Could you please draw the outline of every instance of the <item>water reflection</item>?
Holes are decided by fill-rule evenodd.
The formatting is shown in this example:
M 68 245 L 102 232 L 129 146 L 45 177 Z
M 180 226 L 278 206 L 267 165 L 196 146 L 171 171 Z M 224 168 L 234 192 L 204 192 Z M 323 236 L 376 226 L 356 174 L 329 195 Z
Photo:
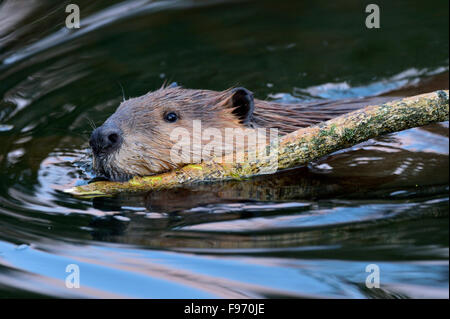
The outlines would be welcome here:
M 375 293 L 382 297 L 446 297 L 449 293 L 441 286 L 441 278 L 448 270 L 448 262 L 390 263 L 380 261 L 376 263 L 386 272 L 384 288 L 373 292 L 362 286 L 366 275 L 365 270 L 366 262 L 342 261 L 327 259 L 325 264 L 319 260 L 302 259 L 230 257 L 226 258 L 218 258 L 206 255 L 197 255 L 150 250 L 145 250 L 121 247 L 119 251 L 114 247 L 89 246 L 82 248 L 70 245 L 48 252 L 24 246 L 17 247 L 0 242 L 0 247 L 8 261 L 7 270 L 8 277 L 2 276 L 5 284 L 57 296 L 84 296 L 108 298 L 128 297 L 149 298 L 187 298 L 193 295 L 199 298 L 286 297 L 339 297 L 358 298 Z M 61 271 L 69 264 L 77 264 L 81 268 L 81 289 L 61 289 L 66 274 Z M 14 268 L 26 269 L 29 274 L 15 274 Z

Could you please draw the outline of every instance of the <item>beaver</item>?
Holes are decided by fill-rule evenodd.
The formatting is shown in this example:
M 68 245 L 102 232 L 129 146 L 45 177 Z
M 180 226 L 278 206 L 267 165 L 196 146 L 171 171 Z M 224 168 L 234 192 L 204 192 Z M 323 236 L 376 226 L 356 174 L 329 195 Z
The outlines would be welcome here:
M 94 130 L 89 141 L 93 155 L 93 168 L 96 175 L 115 181 L 124 181 L 136 176 L 152 175 L 168 171 L 198 161 L 199 157 L 194 156 L 202 150 L 192 148 L 188 157 L 174 156 L 173 148 L 179 143 L 172 136 L 175 129 L 182 129 L 195 139 L 195 122 L 201 123 L 202 132 L 210 130 L 207 136 L 198 137 L 204 146 L 214 136 L 223 134 L 225 129 L 239 129 L 247 136 L 259 128 L 270 128 L 277 129 L 280 136 L 304 127 L 310 126 L 360 108 L 372 103 L 384 102 L 392 98 L 368 98 L 334 101 L 326 100 L 295 104 L 287 104 L 255 99 L 252 92 L 242 86 L 218 92 L 210 90 L 187 89 L 177 85 L 169 85 L 144 95 L 123 101 L 114 113 L 99 127 Z M 221 146 L 221 154 L 241 149 L 244 142 L 238 145 L 232 140 L 233 145 L 225 141 Z M 202 153 L 201 160 L 208 160 L 212 155 L 206 155 Z

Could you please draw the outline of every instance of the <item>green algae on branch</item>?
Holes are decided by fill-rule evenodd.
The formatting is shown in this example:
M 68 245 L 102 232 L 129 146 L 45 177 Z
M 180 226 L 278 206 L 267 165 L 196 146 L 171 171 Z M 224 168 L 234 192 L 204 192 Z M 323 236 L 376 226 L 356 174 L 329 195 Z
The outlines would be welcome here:
M 208 182 L 228 180 L 238 180 L 303 165 L 326 155 L 381 135 L 438 122 L 447 121 L 449 117 L 449 92 L 441 90 L 434 92 L 406 98 L 380 105 L 368 106 L 364 108 L 335 118 L 317 125 L 303 128 L 282 137 L 276 147 L 276 151 L 263 160 L 255 159 L 242 163 L 235 163 L 229 158 L 188 165 L 180 169 L 154 176 L 136 177 L 126 182 L 117 182 L 101 181 L 82 186 L 77 186 L 64 191 L 77 196 L 93 197 L 110 195 L 122 192 L 133 192 L 172 188 L 189 183 Z

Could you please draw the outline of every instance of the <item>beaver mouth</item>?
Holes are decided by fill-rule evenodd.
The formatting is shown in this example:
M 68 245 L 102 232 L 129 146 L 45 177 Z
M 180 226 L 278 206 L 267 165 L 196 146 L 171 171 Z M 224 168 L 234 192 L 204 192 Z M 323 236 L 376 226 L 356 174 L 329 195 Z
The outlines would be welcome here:
M 103 171 L 98 173 L 94 171 L 95 173 L 94 181 L 101 181 L 99 180 L 118 182 L 125 182 L 129 180 L 135 176 L 133 175 L 112 171 Z
M 100 179 L 119 182 L 124 182 L 129 180 L 135 176 L 131 174 L 124 172 L 111 165 L 111 160 L 107 155 L 106 157 L 93 155 L 93 161 L 92 166 L 94 174 L 94 180 L 102 180 Z

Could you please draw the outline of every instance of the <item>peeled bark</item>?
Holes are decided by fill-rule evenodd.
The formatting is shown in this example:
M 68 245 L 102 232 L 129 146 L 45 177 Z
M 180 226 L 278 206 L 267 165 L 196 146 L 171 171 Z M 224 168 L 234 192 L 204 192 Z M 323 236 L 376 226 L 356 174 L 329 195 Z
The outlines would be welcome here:
M 334 152 L 362 142 L 381 135 L 438 122 L 447 121 L 449 117 L 449 92 L 441 90 L 435 92 L 419 95 L 398 100 L 379 105 L 369 106 L 316 125 L 301 129 L 281 137 L 276 151 L 269 157 L 263 159 L 259 158 L 241 163 L 235 163 L 229 160 L 221 161 L 215 160 L 185 166 L 180 169 L 154 176 L 136 177 L 126 182 L 115 182 L 101 181 L 82 186 L 77 186 L 64 191 L 77 196 L 102 196 L 125 192 L 147 191 L 151 190 L 172 188 L 190 183 L 221 181 L 226 180 L 238 180 L 254 176 L 300 166 Z

